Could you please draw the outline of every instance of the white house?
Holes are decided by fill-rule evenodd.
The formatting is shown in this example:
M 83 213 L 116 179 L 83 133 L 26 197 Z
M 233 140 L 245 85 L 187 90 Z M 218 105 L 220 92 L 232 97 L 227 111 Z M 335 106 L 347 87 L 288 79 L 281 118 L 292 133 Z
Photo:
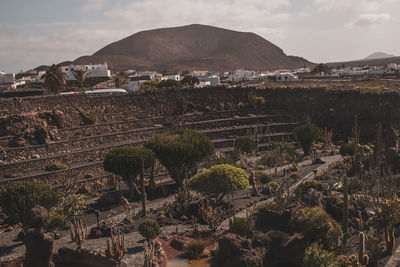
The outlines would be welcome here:
M 103 64 L 96 64 L 80 65 L 76 65 L 62 66 L 61 69 L 66 75 L 66 80 L 76 80 L 76 79 L 72 73 L 76 70 L 82 70 L 86 71 L 86 77 L 89 78 L 109 78 L 111 77 L 111 73 L 106 62 Z
M 180 75 L 169 75 L 162 77 L 167 79 L 165 80 L 171 80 L 180 81 L 181 79 Z
M 148 81 L 151 81 L 151 77 L 148 75 L 144 75 L 146 76 L 130 77 L 127 87 L 128 92 L 129 91 L 137 91 L 139 90 L 141 85 Z
M 198 76 L 200 83 L 207 83 L 207 81 L 210 85 L 211 86 L 218 86 L 220 83 L 220 77 L 218 76 L 200 76 L 199 78 Z
M 285 73 L 276 73 L 275 77 L 277 82 L 292 82 L 299 81 L 299 77 L 298 76 L 288 72 L 283 72 Z

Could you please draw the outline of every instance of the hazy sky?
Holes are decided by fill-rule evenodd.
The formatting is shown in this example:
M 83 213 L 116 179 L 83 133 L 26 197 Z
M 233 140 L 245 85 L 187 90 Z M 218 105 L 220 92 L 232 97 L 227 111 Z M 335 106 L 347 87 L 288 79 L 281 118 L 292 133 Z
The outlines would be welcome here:
M 130 0 L 0 0 L 0 71 L 16 72 L 29 69 L 44 64 L 58 63 L 67 60 L 73 60 L 82 55 L 91 54 L 106 45 L 142 30 L 191 24 L 196 23 L 216 26 L 241 31 L 254 32 L 282 48 L 286 54 L 301 56 L 314 62 L 342 61 L 363 58 L 376 51 L 381 51 L 400 56 L 400 0 Z

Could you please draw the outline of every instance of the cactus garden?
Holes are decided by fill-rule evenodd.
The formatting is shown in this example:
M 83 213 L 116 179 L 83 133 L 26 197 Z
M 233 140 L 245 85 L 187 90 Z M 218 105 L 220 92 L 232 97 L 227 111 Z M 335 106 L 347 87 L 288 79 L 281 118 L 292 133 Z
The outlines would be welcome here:
M 0 266 L 188 266 L 256 266 L 339 266 L 397 266 L 396 255 L 400 255 L 399 242 L 400 210 L 399 189 L 400 153 L 398 149 L 397 106 L 388 100 L 373 111 L 343 103 L 355 112 L 351 114 L 324 108 L 316 99 L 323 93 L 316 92 L 311 102 L 304 101 L 310 93 L 302 90 L 279 88 L 274 92 L 263 89 L 241 88 L 227 96 L 226 90 L 215 88 L 209 99 L 195 100 L 208 95 L 203 92 L 163 92 L 146 93 L 125 103 L 127 96 L 100 97 L 95 101 L 77 96 L 76 100 L 60 101 L 56 97 L 48 99 L 55 110 L 48 110 L 44 103 L 33 99 L 18 103 L 4 100 L 4 104 L 15 107 L 15 115 L 10 112 L 0 117 L 0 146 L 9 156 L 0 162 Z M 98 116 L 90 124 L 82 122 L 83 105 L 89 108 L 85 111 Z M 43 144 L 36 141 L 34 135 L 38 128 L 47 135 Z M 315 105 L 315 111 L 308 106 L 301 110 L 299 99 L 294 96 L 305 93 L 303 105 Z M 373 97 L 384 99 L 381 95 L 363 96 L 366 103 Z M 156 101 L 160 109 L 155 109 L 150 101 Z M 296 112 L 289 110 L 292 104 Z M 274 93 L 276 98 L 267 98 Z

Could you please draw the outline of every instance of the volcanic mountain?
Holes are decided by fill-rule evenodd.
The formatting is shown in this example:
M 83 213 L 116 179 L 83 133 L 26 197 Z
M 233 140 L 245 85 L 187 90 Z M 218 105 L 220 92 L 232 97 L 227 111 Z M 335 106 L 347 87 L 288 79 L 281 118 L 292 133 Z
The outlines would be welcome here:
M 242 68 L 254 70 L 271 70 L 283 68 L 295 68 L 314 65 L 302 57 L 287 56 L 280 48 L 254 33 L 240 32 L 209 26 L 195 24 L 179 27 L 158 29 L 140 32 L 106 46 L 90 56 L 84 56 L 75 60 L 74 64 L 102 63 L 107 62 L 110 68 L 115 71 L 120 71 L 130 69 L 142 70 L 173 71 L 178 71 L 198 69 L 203 69 L 215 71 L 227 71 Z

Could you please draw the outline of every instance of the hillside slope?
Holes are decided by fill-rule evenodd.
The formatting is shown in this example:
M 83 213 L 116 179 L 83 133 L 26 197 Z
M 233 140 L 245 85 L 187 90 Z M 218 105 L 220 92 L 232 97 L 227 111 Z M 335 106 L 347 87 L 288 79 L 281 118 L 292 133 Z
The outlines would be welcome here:
M 314 65 L 302 57 L 287 56 L 280 48 L 261 37 L 253 33 L 240 32 L 209 26 L 195 24 L 186 26 L 145 31 L 140 32 L 106 46 L 90 56 L 84 56 L 75 60 L 74 64 L 101 63 L 107 62 L 112 70 L 116 71 L 130 69 L 163 71 L 203 69 L 218 71 L 224 71 L 242 68 L 257 70 L 271 70 L 283 68 L 294 68 Z

